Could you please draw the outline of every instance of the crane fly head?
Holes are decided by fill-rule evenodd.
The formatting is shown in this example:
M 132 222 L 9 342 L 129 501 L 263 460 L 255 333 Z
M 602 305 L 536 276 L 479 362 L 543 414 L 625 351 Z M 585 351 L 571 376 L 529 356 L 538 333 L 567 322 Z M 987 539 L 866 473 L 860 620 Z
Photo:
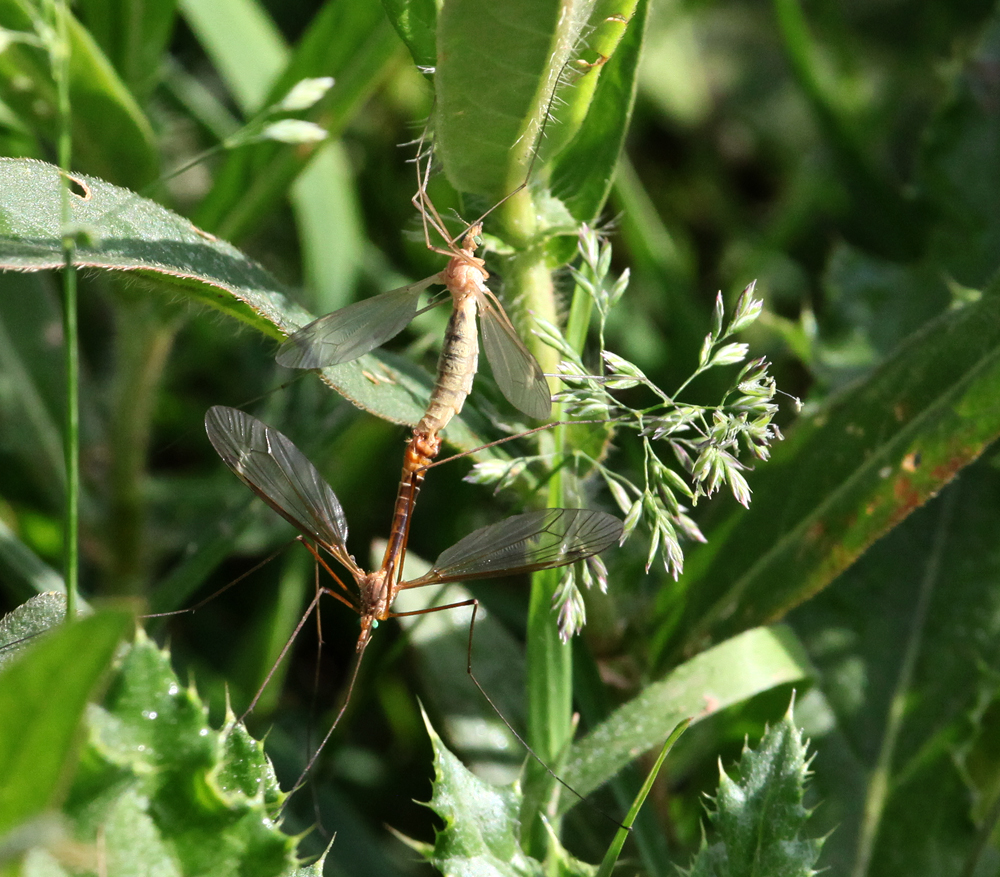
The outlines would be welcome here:
M 465 233 L 462 244 L 461 251 L 465 256 L 474 257 L 475 251 L 483 245 L 482 230 L 483 227 L 481 222 L 477 222 L 470 226 Z

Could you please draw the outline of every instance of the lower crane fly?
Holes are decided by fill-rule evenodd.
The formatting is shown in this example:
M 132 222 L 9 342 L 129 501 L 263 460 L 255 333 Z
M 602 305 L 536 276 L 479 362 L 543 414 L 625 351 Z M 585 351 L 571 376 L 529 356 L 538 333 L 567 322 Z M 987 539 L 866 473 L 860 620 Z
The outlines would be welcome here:
M 478 529 L 442 553 L 429 572 L 413 580 L 401 581 L 406 537 L 391 540 L 380 569 L 368 573 L 361 569 L 346 547 L 348 531 L 345 514 L 332 488 L 308 459 L 284 434 L 238 409 L 215 405 L 206 413 L 206 432 L 217 453 L 236 475 L 268 505 L 348 570 L 356 585 L 357 593 L 352 592 L 307 541 L 307 546 L 341 589 L 320 588 L 309 611 L 324 593 L 359 613 L 361 627 L 356 647 L 357 657 L 345 699 L 332 725 L 304 771 L 304 776 L 346 710 L 362 655 L 378 623 L 388 618 L 419 614 L 477 604 L 474 599 L 412 612 L 395 613 L 390 609 L 397 594 L 405 589 L 484 578 L 505 576 L 564 566 L 603 551 L 621 539 L 623 523 L 611 514 L 587 509 L 548 509 L 524 513 Z M 404 533 L 409 519 L 413 498 L 401 493 L 392 530 Z

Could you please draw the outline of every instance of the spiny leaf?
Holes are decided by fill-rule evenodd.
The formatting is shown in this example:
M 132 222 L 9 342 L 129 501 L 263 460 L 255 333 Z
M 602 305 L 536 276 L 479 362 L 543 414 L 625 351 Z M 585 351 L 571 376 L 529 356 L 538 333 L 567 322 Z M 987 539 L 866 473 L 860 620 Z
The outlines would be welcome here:
M 128 613 L 114 610 L 60 626 L 49 635 L 34 637 L 30 647 L 15 660 L 6 665 L 0 680 L 0 776 L 0 835 L 39 815 L 50 806 L 63 787 L 63 778 L 75 760 L 78 738 L 77 731 L 90 695 L 106 671 L 118 643 L 130 621 Z
M 523 801 L 519 782 L 504 786 L 490 784 L 473 775 L 445 746 L 424 714 L 424 718 L 434 751 L 435 780 L 432 798 L 428 805 L 446 824 L 437 832 L 433 846 L 407 841 L 446 877 L 538 877 L 556 873 L 564 877 L 593 877 L 595 868 L 571 857 L 561 846 L 555 837 L 550 837 L 549 858 L 545 864 L 526 854 L 521 845 L 519 815 Z
M 87 715 L 87 738 L 61 810 L 63 829 L 72 841 L 87 848 L 100 846 L 102 860 L 109 874 L 245 875 L 252 877 L 301 874 L 294 854 L 297 839 L 281 833 L 275 819 L 284 797 L 262 748 L 230 714 L 221 732 L 210 728 L 206 709 L 194 688 L 182 686 L 170 668 L 169 658 L 140 632 L 135 643 L 123 653 L 102 703 L 91 707 Z M 65 873 L 51 851 L 41 844 L 28 852 L 22 874 L 31 875 Z
M 808 765 L 800 731 L 794 726 L 791 706 L 782 721 L 767 732 L 756 749 L 745 747 L 734 780 L 722 769 L 718 792 L 708 816 L 718 837 L 712 844 L 704 844 L 687 873 L 692 877 L 811 877 L 823 843 L 822 839 L 801 837 L 801 832 L 811 813 L 802 804 Z

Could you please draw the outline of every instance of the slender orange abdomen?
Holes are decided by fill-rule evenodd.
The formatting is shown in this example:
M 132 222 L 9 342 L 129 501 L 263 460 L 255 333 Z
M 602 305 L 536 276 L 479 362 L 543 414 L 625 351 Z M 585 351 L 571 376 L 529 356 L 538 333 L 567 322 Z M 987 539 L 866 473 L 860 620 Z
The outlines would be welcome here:
M 412 512 L 428 466 L 440 451 L 441 439 L 435 435 L 429 436 L 416 431 L 407 446 L 387 545 L 381 567 L 390 583 L 396 582 L 405 551 Z

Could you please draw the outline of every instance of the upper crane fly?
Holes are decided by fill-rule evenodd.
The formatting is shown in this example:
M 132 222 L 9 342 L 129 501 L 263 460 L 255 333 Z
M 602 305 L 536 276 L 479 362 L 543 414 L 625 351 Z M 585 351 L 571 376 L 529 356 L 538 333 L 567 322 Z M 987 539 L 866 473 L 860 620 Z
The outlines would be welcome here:
M 463 235 L 452 238 L 426 193 L 427 169 L 422 177 L 418 171 L 419 189 L 413 200 L 422 216 L 427 247 L 450 258 L 445 270 L 417 282 L 347 306 L 315 320 L 291 335 L 279 348 L 276 358 L 280 365 L 293 368 L 319 368 L 349 362 L 377 348 L 400 332 L 417 314 L 420 294 L 434 283 L 444 285 L 452 296 L 453 308 L 438 368 L 437 390 L 446 372 L 468 377 L 464 385 L 456 379 L 451 388 L 462 393 L 448 398 L 445 422 L 462 407 L 478 363 L 478 342 L 475 328 L 477 312 L 481 321 L 484 350 L 502 394 L 517 408 L 533 419 L 546 420 L 551 414 L 551 394 L 540 365 L 519 338 L 497 297 L 486 285 L 485 261 L 475 255 L 482 230 L 481 220 L 468 227 Z M 447 246 L 443 248 L 430 244 L 430 228 L 439 234 Z M 461 350 L 453 364 L 447 359 L 456 355 L 448 340 L 460 338 Z M 434 395 L 427 414 L 434 410 Z

